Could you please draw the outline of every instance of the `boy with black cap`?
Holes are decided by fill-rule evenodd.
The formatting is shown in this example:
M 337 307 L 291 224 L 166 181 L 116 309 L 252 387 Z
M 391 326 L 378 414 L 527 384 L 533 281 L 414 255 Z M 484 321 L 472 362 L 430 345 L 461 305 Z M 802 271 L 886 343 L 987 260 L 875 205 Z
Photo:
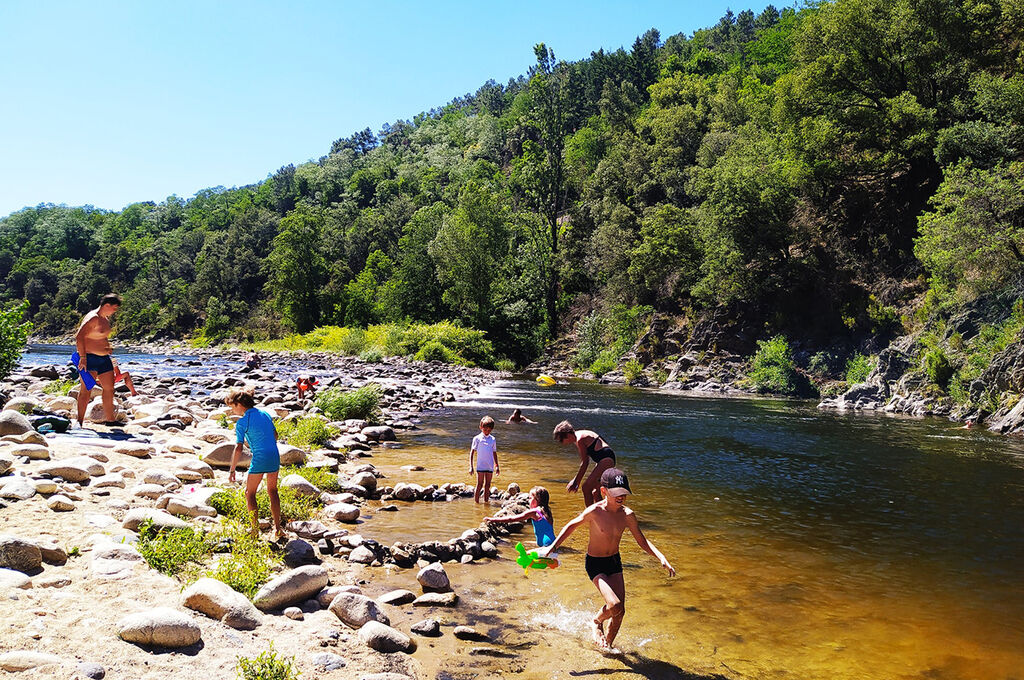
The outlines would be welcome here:
M 646 539 L 639 526 L 635 513 L 625 505 L 625 496 L 631 492 L 627 477 L 619 468 L 609 468 L 602 473 L 600 491 L 603 498 L 586 509 L 577 517 L 565 525 L 551 545 L 536 552 L 542 557 L 552 553 L 581 525 L 589 524 L 590 532 L 586 558 L 586 568 L 588 575 L 606 602 L 592 622 L 593 637 L 601 649 L 609 653 L 619 654 L 612 646 L 624 616 L 625 591 L 619 546 L 623 532 L 627 527 L 642 550 L 658 558 L 672 577 L 676 572 L 660 551 Z M 605 621 L 609 622 L 606 632 L 604 627 Z

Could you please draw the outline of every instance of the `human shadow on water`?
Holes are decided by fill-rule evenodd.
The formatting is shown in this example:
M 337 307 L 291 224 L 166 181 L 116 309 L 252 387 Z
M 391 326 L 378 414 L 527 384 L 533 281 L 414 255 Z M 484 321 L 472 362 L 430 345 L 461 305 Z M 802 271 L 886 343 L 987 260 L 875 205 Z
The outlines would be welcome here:
M 727 677 L 719 674 L 703 675 L 687 671 L 669 662 L 644 656 L 634 651 L 614 658 L 621 662 L 626 668 L 596 668 L 588 670 L 574 671 L 569 672 L 570 676 L 579 677 L 595 675 L 610 675 L 620 673 L 633 673 L 646 679 L 655 680 L 731 680 Z

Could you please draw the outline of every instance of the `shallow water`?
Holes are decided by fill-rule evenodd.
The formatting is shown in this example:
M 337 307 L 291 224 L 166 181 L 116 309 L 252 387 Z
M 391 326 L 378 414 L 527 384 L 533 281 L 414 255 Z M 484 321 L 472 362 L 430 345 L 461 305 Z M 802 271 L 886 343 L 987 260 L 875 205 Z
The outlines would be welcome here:
M 544 389 L 525 381 L 495 385 L 476 400 L 430 416 L 406 448 L 375 453 L 372 462 L 389 472 L 389 484 L 406 480 L 423 483 L 468 480 L 468 445 L 482 414 L 501 419 L 518 406 L 539 425 L 498 425 L 495 431 L 503 471 L 494 484 L 544 485 L 551 491 L 557 529 L 583 507 L 580 494 L 567 495 L 564 485 L 575 472 L 574 451 L 551 441 L 550 431 L 562 417 L 603 434 L 616 451 L 636 493 L 629 501 L 646 535 L 667 555 L 679 574 L 672 578 L 626 534 L 623 544 L 628 613 L 616 644 L 629 654 L 624 662 L 595 658 L 597 674 L 655 677 L 719 674 L 729 677 L 861 678 L 1016 678 L 1024 671 L 1024 447 L 1019 440 L 961 429 L 945 420 L 823 413 L 807 402 L 694 398 L 578 383 Z M 586 671 L 564 666 L 574 648 L 573 665 L 586 644 L 586 623 L 600 603 L 582 568 L 586 534 L 571 538 L 559 570 L 522 575 L 507 543 L 497 564 L 456 567 L 455 583 L 523 629 L 539 629 L 546 643 L 522 654 L 531 658 L 525 677 L 569 677 Z M 382 542 L 455 537 L 497 509 L 461 500 L 446 504 L 407 504 L 397 513 L 375 513 L 359 529 Z M 426 472 L 403 472 L 400 465 L 424 464 Z

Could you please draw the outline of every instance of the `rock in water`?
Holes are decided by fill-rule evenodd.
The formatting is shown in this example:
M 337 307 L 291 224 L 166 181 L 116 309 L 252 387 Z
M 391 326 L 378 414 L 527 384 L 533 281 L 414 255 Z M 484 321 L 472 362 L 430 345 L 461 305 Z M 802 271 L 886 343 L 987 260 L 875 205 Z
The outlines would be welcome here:
M 121 639 L 131 643 L 171 648 L 185 647 L 197 643 L 201 638 L 201 630 L 191 617 L 181 611 L 165 607 L 160 607 L 126 616 L 117 623 L 118 634 Z
M 365 596 L 354 593 L 339 593 L 329 605 L 329 610 L 348 626 L 358 629 L 369 621 L 375 621 L 387 625 L 391 624 L 389 618 L 380 608 L 377 602 Z
M 182 592 L 181 605 L 202 613 L 210 617 L 221 621 L 230 627 L 241 630 L 252 630 L 261 624 L 262 615 L 246 597 L 221 581 L 211 578 L 201 578 Z
M 416 644 L 409 636 L 385 624 L 374 621 L 369 621 L 360 628 L 358 634 L 359 638 L 372 649 L 385 653 L 404 652 L 410 653 L 415 650 Z
M 425 592 L 445 592 L 451 590 L 450 581 L 442 565 L 438 562 L 434 562 L 420 570 L 417 576 L 417 580 Z
M 308 565 L 292 570 L 270 581 L 261 588 L 253 599 L 254 605 L 262 611 L 268 611 L 280 609 L 291 605 L 300 604 L 306 600 L 316 596 L 322 589 L 328 585 L 328 573 L 322 566 Z
M 0 536 L 0 567 L 12 569 L 25 573 L 31 572 L 39 568 L 42 563 L 42 552 L 36 543 L 19 537 L 4 534 Z
M 412 591 L 401 589 L 396 589 L 378 597 L 376 601 L 387 604 L 398 606 L 410 603 L 415 600 L 416 596 Z
M 432 619 L 426 619 L 413 624 L 410 628 L 411 631 L 420 635 L 428 637 L 435 637 L 440 636 L 440 626 L 439 621 Z
M 337 521 L 344 522 L 353 522 L 360 516 L 360 507 L 346 503 L 334 503 L 326 506 L 323 510 L 325 515 Z

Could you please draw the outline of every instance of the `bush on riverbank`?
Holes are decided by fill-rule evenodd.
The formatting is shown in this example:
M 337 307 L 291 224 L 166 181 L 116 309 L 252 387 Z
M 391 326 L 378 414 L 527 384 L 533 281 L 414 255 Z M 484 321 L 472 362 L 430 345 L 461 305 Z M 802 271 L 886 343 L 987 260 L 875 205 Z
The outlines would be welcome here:
M 32 323 L 23 321 L 28 305 L 27 300 L 6 309 L 0 310 L 0 380 L 5 379 L 17 365 L 32 327 Z
M 293 334 L 281 339 L 241 344 L 239 348 L 263 351 L 291 351 L 298 350 L 335 352 L 352 356 L 365 356 L 367 360 L 378 360 L 386 356 L 418 356 L 422 352 L 431 356 L 427 360 L 438 360 L 461 365 L 493 368 L 498 360 L 492 344 L 482 331 L 462 327 L 450 321 L 431 324 L 418 323 L 370 325 L 367 329 L 332 326 L 319 327 L 305 334 Z
M 315 405 L 333 420 L 361 419 L 373 423 L 377 422 L 381 416 L 380 403 L 383 392 L 379 384 L 371 383 L 353 390 L 345 390 L 339 387 L 334 387 L 323 390 L 315 399 Z
M 808 395 L 816 392 L 807 379 L 797 371 L 789 344 L 785 337 L 780 335 L 765 341 L 758 341 L 758 350 L 752 361 L 749 379 L 757 391 L 796 396 Z
M 300 675 L 299 670 L 294 666 L 292 657 L 278 656 L 271 642 L 269 649 L 253 658 L 245 657 L 238 657 L 238 679 L 243 680 L 296 680 Z
M 320 448 L 339 434 L 338 429 L 327 424 L 321 417 L 305 417 L 297 420 L 281 421 L 276 424 L 278 438 L 294 446 L 309 448 Z

